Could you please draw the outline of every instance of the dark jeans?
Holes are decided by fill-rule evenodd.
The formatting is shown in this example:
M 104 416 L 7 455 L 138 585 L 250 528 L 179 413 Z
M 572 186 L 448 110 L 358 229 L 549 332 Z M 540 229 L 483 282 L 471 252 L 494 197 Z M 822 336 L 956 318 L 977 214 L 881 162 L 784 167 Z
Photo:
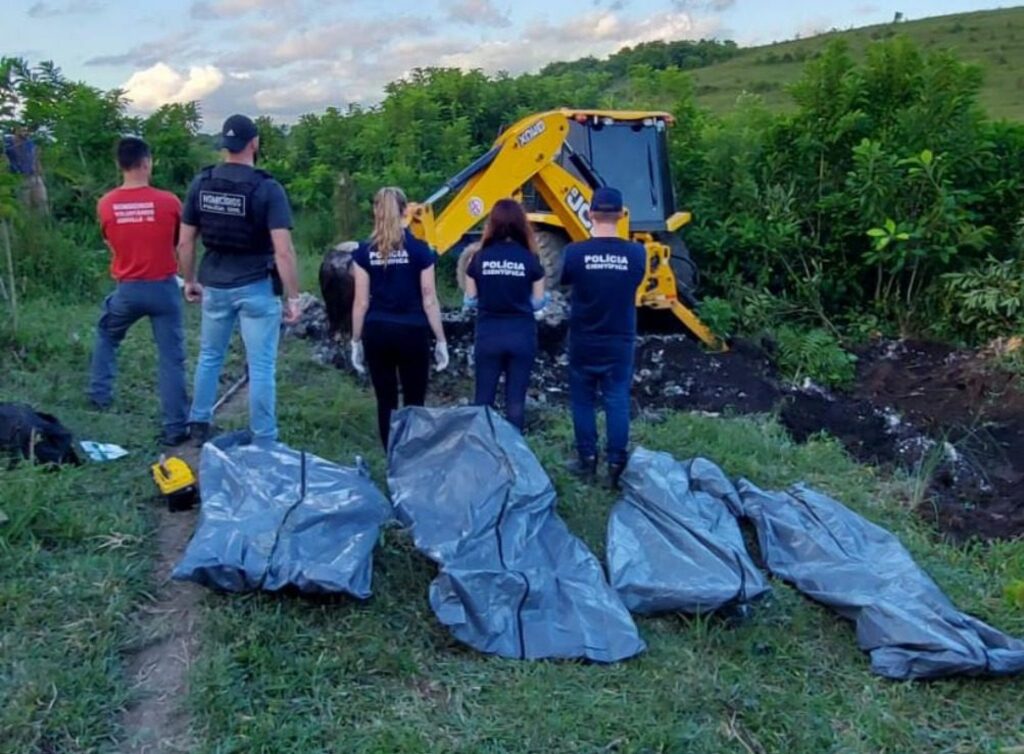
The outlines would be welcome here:
M 626 463 L 630 424 L 630 395 L 633 373 L 634 350 L 631 344 L 612 353 L 599 354 L 596 358 L 586 358 L 570 353 L 569 377 L 570 397 L 577 451 L 581 457 L 591 457 L 597 455 L 598 443 L 596 417 L 597 397 L 600 391 L 606 416 L 607 430 L 607 460 L 609 464 Z
M 158 390 L 165 434 L 173 436 L 185 432 L 188 407 L 186 384 L 182 299 L 175 277 L 159 281 L 123 281 L 104 301 L 102 314 L 98 323 L 92 360 L 88 395 L 96 404 L 107 405 L 112 402 L 117 369 L 117 350 L 131 326 L 141 318 L 148 316 L 158 353 Z
M 474 404 L 493 407 L 497 394 L 498 385 L 501 375 L 505 376 L 505 409 L 507 419 L 521 431 L 524 427 L 526 398 L 537 349 L 536 323 L 531 319 L 521 323 L 502 322 L 496 327 L 478 323 L 474 354 L 476 371 Z
M 426 326 L 374 321 L 365 324 L 363 336 L 364 353 L 377 401 L 379 433 L 384 446 L 388 447 L 391 413 L 398 408 L 400 386 L 404 406 L 424 406 L 429 376 L 431 355 L 430 330 Z

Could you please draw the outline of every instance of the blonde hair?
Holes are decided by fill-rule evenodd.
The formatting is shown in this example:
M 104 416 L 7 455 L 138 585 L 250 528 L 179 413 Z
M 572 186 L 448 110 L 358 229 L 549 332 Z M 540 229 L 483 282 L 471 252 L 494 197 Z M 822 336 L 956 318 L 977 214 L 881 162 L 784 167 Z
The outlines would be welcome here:
M 398 187 L 384 187 L 377 192 L 374 199 L 374 227 L 371 237 L 372 245 L 386 262 L 390 253 L 403 247 L 404 243 L 404 214 L 408 203 L 405 193 Z

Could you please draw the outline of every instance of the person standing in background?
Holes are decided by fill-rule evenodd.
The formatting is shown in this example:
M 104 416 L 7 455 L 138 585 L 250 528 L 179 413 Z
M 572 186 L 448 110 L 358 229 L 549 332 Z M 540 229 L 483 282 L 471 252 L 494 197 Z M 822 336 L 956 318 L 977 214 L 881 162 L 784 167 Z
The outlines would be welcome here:
M 4 136 L 4 149 L 9 165 L 10 171 L 22 177 L 21 200 L 28 209 L 44 214 L 48 214 L 48 194 L 42 171 L 42 167 L 38 147 L 25 126 L 19 126 L 12 135 Z
M 525 424 L 525 403 L 537 349 L 537 328 L 535 313 L 545 306 L 544 270 L 537 255 L 532 229 L 521 205 L 514 200 L 504 199 L 495 203 L 484 231 L 480 249 L 476 251 L 467 268 L 465 306 L 477 309 L 474 359 L 476 371 L 475 405 L 494 406 L 500 377 L 505 377 L 505 406 L 507 419 L 522 432 Z
M 352 314 L 351 362 L 357 372 L 364 373 L 368 367 L 377 402 L 378 430 L 385 449 L 388 445 L 391 415 L 398 408 L 400 388 L 404 406 L 423 406 L 425 401 L 429 377 L 431 354 L 430 336 L 433 332 L 436 342 L 432 352 L 438 371 L 448 367 L 449 357 L 436 290 L 435 267 L 436 255 L 424 242 L 414 237 L 405 226 L 407 198 L 400 188 L 386 187 L 377 192 L 374 201 L 374 229 L 370 239 L 361 244 L 353 256 L 355 287 Z
M 88 397 L 93 407 L 103 411 L 112 404 L 117 362 L 117 350 L 131 326 L 142 317 L 149 318 L 158 353 L 158 385 L 163 427 L 162 442 L 170 447 L 188 440 L 184 334 L 181 296 L 176 278 L 177 264 L 175 249 L 181 216 L 181 203 L 174 194 L 151 187 L 152 157 L 148 144 L 139 138 L 125 137 L 117 145 L 116 158 L 123 175 L 122 185 L 104 195 L 98 202 L 97 212 L 103 236 L 112 253 L 111 274 L 118 286 L 105 300 L 97 329 L 91 364 Z
M 570 398 L 575 434 L 577 457 L 569 470 L 588 481 L 596 476 L 597 448 L 596 403 L 598 393 L 602 395 L 607 425 L 607 460 L 610 486 L 616 488 L 627 461 L 630 424 L 630 402 L 637 326 L 636 293 L 646 274 L 646 252 L 643 246 L 619 237 L 617 227 L 624 213 L 622 194 L 614 188 L 602 187 L 595 191 L 591 204 L 592 238 L 566 247 L 561 283 L 572 287 L 569 329 L 569 368 Z
M 255 442 L 275 441 L 278 433 L 276 414 L 276 365 L 282 315 L 281 292 L 285 293 L 284 322 L 292 324 L 300 317 L 297 265 L 291 237 L 292 217 L 288 198 L 282 186 L 267 173 L 254 167 L 260 144 L 256 124 L 245 115 L 232 115 L 223 123 L 220 146 L 226 151 L 223 163 L 203 169 L 190 186 L 184 207 L 178 253 L 186 300 L 202 303 L 201 339 L 189 422 L 193 439 L 202 444 L 213 434 L 212 420 L 221 370 L 237 320 L 245 348 L 249 377 L 249 412 L 251 436 Z M 197 274 L 195 262 L 196 239 L 201 237 L 206 250 Z

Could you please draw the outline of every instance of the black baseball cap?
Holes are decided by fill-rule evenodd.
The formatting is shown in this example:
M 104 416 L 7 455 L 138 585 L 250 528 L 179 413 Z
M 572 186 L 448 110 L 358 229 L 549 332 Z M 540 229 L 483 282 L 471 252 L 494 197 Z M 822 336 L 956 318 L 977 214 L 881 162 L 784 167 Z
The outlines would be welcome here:
M 224 122 L 218 147 L 226 149 L 230 152 L 235 153 L 241 152 L 258 133 L 255 123 L 247 116 L 240 114 L 230 115 Z
M 623 212 L 624 207 L 623 198 L 620 191 L 611 187 L 600 187 L 594 193 L 591 205 L 591 212 L 614 214 Z

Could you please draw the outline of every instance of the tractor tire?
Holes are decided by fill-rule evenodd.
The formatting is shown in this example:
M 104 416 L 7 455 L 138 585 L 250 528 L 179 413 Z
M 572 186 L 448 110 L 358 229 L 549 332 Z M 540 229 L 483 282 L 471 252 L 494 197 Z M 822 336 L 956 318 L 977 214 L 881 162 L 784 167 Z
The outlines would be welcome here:
M 354 297 L 353 254 L 358 248 L 358 242 L 344 242 L 336 246 L 325 254 L 319 270 L 319 282 L 328 320 L 329 334 L 333 337 L 341 337 L 350 333 L 352 304 Z
M 457 276 L 457 281 L 460 291 L 465 292 L 466 288 L 466 273 L 469 265 L 475 255 L 482 246 L 480 242 L 475 242 L 465 247 L 458 257 L 456 270 Z
M 677 293 L 680 300 L 692 309 L 697 303 L 696 292 L 699 285 L 699 270 L 690 253 L 681 235 L 677 233 L 656 234 L 656 240 L 669 246 L 671 253 L 670 263 L 677 286 Z
M 568 236 L 562 232 L 545 228 L 535 228 L 535 236 L 537 247 L 537 252 L 545 272 L 545 286 L 548 291 L 558 290 L 561 286 L 561 278 L 564 261 L 564 251 L 569 242 Z

